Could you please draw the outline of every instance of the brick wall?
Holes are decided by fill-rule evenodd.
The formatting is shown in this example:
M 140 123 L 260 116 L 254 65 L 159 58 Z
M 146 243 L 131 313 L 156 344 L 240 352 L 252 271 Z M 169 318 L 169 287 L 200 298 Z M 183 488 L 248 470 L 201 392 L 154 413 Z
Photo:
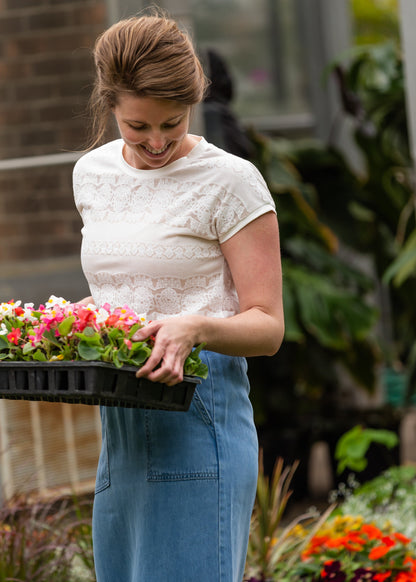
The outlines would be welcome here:
M 0 160 L 60 153 L 81 150 L 85 144 L 86 132 L 85 106 L 90 92 L 92 77 L 91 48 L 96 37 L 107 25 L 106 0 L 0 0 Z M 14 170 L 0 170 L 0 263 L 65 256 L 79 253 L 81 224 L 73 203 L 71 181 L 72 163 L 55 166 Z

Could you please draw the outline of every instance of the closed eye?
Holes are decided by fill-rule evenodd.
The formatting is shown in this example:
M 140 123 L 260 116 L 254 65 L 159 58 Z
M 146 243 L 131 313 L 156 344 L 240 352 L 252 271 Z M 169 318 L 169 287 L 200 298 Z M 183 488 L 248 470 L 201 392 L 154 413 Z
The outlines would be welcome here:
M 166 129 L 169 129 L 177 127 L 180 124 L 181 120 L 178 121 L 173 123 L 166 123 L 162 126 Z

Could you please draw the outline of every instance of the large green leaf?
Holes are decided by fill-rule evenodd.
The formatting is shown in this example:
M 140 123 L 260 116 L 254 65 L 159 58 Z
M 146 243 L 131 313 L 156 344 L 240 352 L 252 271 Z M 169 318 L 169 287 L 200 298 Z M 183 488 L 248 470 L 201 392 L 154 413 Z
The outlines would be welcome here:
M 340 350 L 348 348 L 353 340 L 362 340 L 370 331 L 376 320 L 376 311 L 354 294 L 344 289 L 335 286 L 323 276 L 309 272 L 303 268 L 291 266 L 284 271 L 291 281 L 292 287 L 295 291 L 301 322 L 307 331 L 313 335 L 325 346 Z
M 396 286 L 400 286 L 406 280 L 411 276 L 416 276 L 416 230 L 414 230 L 407 240 L 401 251 L 398 255 L 396 259 L 387 270 L 384 275 L 383 280 L 386 284 L 392 280 Z
M 306 337 L 298 322 L 298 315 L 296 305 L 295 293 L 290 284 L 285 279 L 283 286 L 283 300 L 284 310 L 285 332 L 285 340 L 297 342 L 301 341 Z

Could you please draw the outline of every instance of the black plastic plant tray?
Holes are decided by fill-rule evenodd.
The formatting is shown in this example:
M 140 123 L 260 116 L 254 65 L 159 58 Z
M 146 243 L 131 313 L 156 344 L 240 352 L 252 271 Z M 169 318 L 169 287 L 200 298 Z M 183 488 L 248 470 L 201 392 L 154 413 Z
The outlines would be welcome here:
M 135 375 L 137 368 L 129 366 L 118 367 L 102 362 L 67 361 L 45 362 L 9 362 L 1 361 L 0 366 L 0 398 L 58 402 L 77 403 L 93 405 L 118 406 L 132 408 L 144 408 L 177 411 L 188 411 L 196 386 L 201 381 L 197 378 L 188 376 L 179 384 L 171 386 L 145 379 L 138 379 Z

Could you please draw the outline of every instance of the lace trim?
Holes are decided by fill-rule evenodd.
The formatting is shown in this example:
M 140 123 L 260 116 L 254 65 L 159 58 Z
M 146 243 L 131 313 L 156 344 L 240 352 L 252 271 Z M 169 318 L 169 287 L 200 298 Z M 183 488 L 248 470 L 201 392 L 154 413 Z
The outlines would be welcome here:
M 108 256 L 141 257 L 158 259 L 179 260 L 186 260 L 216 258 L 222 256 L 221 251 L 217 243 L 206 245 L 190 245 L 184 246 L 176 245 L 150 244 L 142 242 L 134 243 L 136 242 L 104 241 L 96 240 L 88 242 L 84 237 L 83 248 L 83 255 L 95 256 L 100 255 Z
M 239 312 L 238 300 L 235 291 L 226 284 L 221 276 L 211 277 L 199 276 L 182 279 L 173 277 L 155 278 L 144 275 L 129 276 L 124 274 L 96 273 L 85 272 L 96 304 L 110 303 L 113 307 L 127 304 L 138 312 L 145 312 L 150 319 L 154 319 L 188 313 L 198 313 L 204 315 L 220 317 L 228 317 Z

